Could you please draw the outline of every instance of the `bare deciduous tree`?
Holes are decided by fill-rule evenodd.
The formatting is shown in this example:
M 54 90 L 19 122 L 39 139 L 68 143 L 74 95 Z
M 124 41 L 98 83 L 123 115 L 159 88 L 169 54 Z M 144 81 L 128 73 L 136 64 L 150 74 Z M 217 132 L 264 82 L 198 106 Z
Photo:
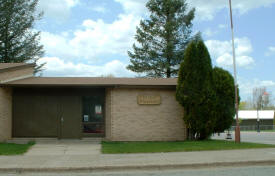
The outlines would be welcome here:
M 271 94 L 266 92 L 266 87 L 257 87 L 253 89 L 253 108 L 258 109 L 256 110 L 265 109 L 269 107 L 270 107 L 270 98 Z

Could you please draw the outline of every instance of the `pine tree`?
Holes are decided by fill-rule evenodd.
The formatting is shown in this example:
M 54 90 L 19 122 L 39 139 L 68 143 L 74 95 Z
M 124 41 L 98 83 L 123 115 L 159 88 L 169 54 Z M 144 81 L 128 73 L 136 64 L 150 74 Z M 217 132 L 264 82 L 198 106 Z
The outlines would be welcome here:
M 39 72 L 42 68 L 43 64 L 39 65 L 36 64 L 38 60 L 44 53 L 43 46 L 39 44 L 40 32 L 38 32 L 33 30 L 34 22 L 42 17 L 42 13 L 39 14 L 35 13 L 38 0 L 1 0 L 0 3 L 0 63 L 19 63 L 23 62 L 28 63 L 36 63 L 35 73 Z
M 194 19 L 195 9 L 188 11 L 188 5 L 185 0 L 150 0 L 146 5 L 150 12 L 150 19 L 141 20 L 140 25 L 137 29 L 135 38 L 138 43 L 133 45 L 133 52 L 127 51 L 130 58 L 130 64 L 127 68 L 132 71 L 139 73 L 144 73 L 150 77 L 172 77 L 177 75 L 180 64 L 184 58 L 183 59 L 183 54 L 191 38 L 191 34 L 192 20 Z
M 215 93 L 214 89 L 212 85 L 213 84 L 212 65 L 209 53 L 207 49 L 202 40 L 198 41 L 198 40 L 190 43 L 187 48 L 184 55 L 184 60 L 181 65 L 179 73 L 178 84 L 176 92 L 176 97 L 178 101 L 184 108 L 184 116 L 183 118 L 189 130 L 190 138 L 192 139 L 194 138 L 202 140 L 207 138 L 211 135 L 214 130 L 215 121 L 214 120 L 215 115 L 214 111 Z

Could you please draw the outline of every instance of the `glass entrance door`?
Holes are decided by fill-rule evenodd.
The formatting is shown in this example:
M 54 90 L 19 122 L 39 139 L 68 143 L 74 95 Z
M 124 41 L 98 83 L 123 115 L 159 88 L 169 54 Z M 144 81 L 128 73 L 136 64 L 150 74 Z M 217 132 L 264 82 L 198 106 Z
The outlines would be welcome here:
M 96 136 L 100 137 L 104 135 L 104 131 L 105 127 L 104 122 L 104 97 L 100 95 L 94 95 L 92 96 L 87 96 L 83 97 L 83 114 L 82 118 L 83 130 L 83 135 L 84 137 L 93 136 L 97 137 Z

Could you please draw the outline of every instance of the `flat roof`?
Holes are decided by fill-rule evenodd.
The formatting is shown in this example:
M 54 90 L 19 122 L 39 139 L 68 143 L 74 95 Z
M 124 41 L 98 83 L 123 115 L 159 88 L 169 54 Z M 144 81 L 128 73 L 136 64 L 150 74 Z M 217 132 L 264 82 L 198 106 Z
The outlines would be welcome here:
M 259 114 L 259 119 L 274 119 L 274 110 L 262 110 L 258 111 L 258 115 L 256 110 L 240 110 L 238 114 L 240 119 L 247 119 L 245 120 L 252 119 L 257 119 L 257 118 Z
M 1 84 L 2 85 L 14 87 L 29 86 L 74 86 L 127 86 L 173 86 L 173 87 L 177 85 L 177 78 L 119 78 L 99 77 L 29 77 L 31 78 L 19 79 L 21 80 L 12 81 Z

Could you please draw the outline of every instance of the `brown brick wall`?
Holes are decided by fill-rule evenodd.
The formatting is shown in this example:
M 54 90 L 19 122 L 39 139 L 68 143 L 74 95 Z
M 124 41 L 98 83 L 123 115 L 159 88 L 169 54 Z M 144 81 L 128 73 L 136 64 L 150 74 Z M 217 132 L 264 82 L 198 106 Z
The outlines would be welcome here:
M 12 136 L 12 89 L 10 88 L 0 87 L 0 141 L 4 141 L 10 139 Z M 33 74 L 33 67 L 21 67 L 23 68 L 14 69 L 10 69 L 3 72 L 0 72 L 0 83 L 2 83 L 8 81 L 16 80 L 21 79 L 32 76 Z
M 10 139 L 12 135 L 11 133 L 12 129 L 12 91 L 10 88 L 4 88 L 0 87 L 0 141 L 4 141 Z
M 2 82 L 17 79 L 15 80 L 25 78 L 28 76 L 32 76 L 33 74 L 33 67 L 23 67 L 25 68 L 11 70 L 4 72 L 0 72 L 0 83 Z
M 109 115 L 111 119 L 111 132 L 110 139 L 114 141 L 169 141 L 186 140 L 186 131 L 182 117 L 183 117 L 183 109 L 178 103 L 175 99 L 175 90 L 163 89 L 141 89 L 115 88 L 110 91 L 111 103 L 111 114 Z M 160 95 L 162 100 L 160 105 L 139 105 L 137 102 L 137 95 Z

